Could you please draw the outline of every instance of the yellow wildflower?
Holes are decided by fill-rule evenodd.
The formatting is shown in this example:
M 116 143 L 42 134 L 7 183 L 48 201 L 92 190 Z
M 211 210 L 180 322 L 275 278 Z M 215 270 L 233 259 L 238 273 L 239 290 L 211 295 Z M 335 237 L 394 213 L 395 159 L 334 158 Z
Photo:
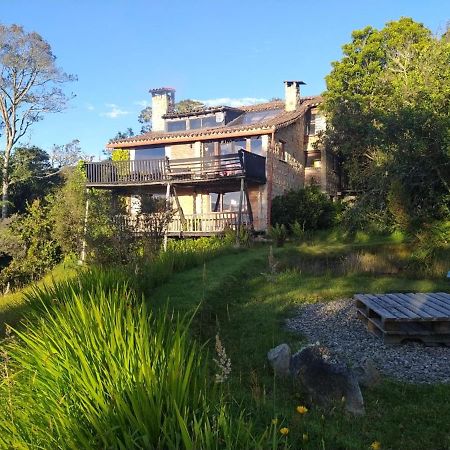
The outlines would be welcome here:
M 381 448 L 381 443 L 379 441 L 375 441 L 370 445 L 370 449 L 373 450 L 380 450 Z
M 289 428 L 285 427 L 280 429 L 280 433 L 285 436 L 286 435 L 289 433 Z
M 277 425 L 278 421 L 278 420 L 279 419 L 276 418 L 272 419 L 271 423 L 274 425 Z
M 303 415 L 304 414 L 308 412 L 308 408 L 304 406 L 297 406 L 296 410 L 298 413 Z
M 309 437 L 307 433 L 303 433 L 302 435 L 302 439 L 304 442 L 308 441 Z

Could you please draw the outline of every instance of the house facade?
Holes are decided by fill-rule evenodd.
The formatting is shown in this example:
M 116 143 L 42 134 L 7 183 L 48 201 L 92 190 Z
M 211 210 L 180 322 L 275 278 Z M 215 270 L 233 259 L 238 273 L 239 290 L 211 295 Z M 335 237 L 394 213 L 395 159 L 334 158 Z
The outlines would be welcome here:
M 106 146 L 111 150 L 127 150 L 125 161 L 109 161 L 86 164 L 87 187 L 110 189 L 118 194 L 131 197 L 129 208 L 131 217 L 141 211 L 143 195 L 164 196 L 171 201 L 176 212 L 168 234 L 201 235 L 218 234 L 228 227 L 234 228 L 245 225 L 259 232 L 266 231 L 270 223 L 271 202 L 274 197 L 309 184 L 315 184 L 331 196 L 336 196 L 339 188 L 338 169 L 335 156 L 313 145 L 325 127 L 325 121 L 318 109 L 321 97 L 300 97 L 301 81 L 284 81 L 286 99 L 238 108 L 226 106 L 205 108 L 184 113 L 174 112 L 175 92 L 172 88 L 152 89 L 152 130 L 141 135 L 115 141 Z

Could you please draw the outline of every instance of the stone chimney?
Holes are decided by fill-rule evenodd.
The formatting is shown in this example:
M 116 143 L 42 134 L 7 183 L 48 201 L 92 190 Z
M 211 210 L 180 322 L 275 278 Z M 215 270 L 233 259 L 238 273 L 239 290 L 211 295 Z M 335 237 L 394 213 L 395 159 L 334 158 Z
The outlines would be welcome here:
M 302 81 L 284 81 L 285 91 L 285 111 L 293 111 L 300 107 L 300 85 L 306 84 Z
M 167 87 L 163 87 L 161 88 L 152 89 L 148 92 L 150 92 L 152 96 L 152 131 L 165 131 L 165 121 L 163 118 L 163 116 L 173 109 L 175 102 L 175 89 Z

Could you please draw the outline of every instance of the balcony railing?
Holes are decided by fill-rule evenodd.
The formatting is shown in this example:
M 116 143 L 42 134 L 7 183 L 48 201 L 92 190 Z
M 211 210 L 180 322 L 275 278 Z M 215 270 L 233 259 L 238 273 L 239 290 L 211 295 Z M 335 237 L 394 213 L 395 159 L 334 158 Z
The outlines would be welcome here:
M 167 230 L 169 235 L 199 235 L 197 236 L 221 234 L 228 229 L 235 230 L 238 226 L 239 215 L 238 212 L 213 212 L 204 214 L 185 215 L 184 222 L 179 215 L 174 217 Z M 115 216 L 115 221 L 120 227 L 128 229 L 139 234 L 144 234 L 151 231 L 145 228 L 146 220 L 140 221 L 135 217 L 128 215 Z M 251 226 L 249 213 L 243 212 L 241 216 L 241 226 Z
M 245 177 L 256 182 L 265 183 L 265 158 L 261 156 L 244 151 L 238 153 L 204 158 L 172 159 L 166 158 L 162 159 L 115 161 L 89 162 L 85 164 L 87 180 L 87 186 L 92 187 L 105 187 L 154 184 L 171 182 L 188 183 L 213 180 Z

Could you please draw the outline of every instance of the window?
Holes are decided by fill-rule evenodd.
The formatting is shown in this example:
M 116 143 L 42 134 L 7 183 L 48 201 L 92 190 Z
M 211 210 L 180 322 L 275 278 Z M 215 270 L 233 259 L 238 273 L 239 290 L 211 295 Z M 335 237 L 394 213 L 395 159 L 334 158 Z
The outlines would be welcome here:
M 234 152 L 236 153 L 240 151 L 241 150 L 246 150 L 246 139 L 240 139 L 234 141 Z
M 320 168 L 321 166 L 321 161 L 320 159 L 316 159 L 315 161 L 314 159 L 313 166 L 315 168 Z
M 233 150 L 232 142 L 230 141 L 222 141 L 224 142 L 220 142 L 220 155 L 224 155 L 234 153 Z
M 190 125 L 190 129 L 198 129 L 202 127 L 201 123 L 201 119 L 200 118 L 196 118 L 194 119 L 190 119 L 189 123 Z
M 242 125 L 253 124 L 259 122 L 268 120 L 274 118 L 284 111 L 281 109 L 271 109 L 273 110 L 257 111 L 253 111 L 247 112 L 238 117 L 234 122 L 233 120 L 233 125 Z
M 202 123 L 202 128 L 207 128 L 214 127 L 218 126 L 215 116 L 206 116 L 201 119 Z
M 213 142 L 207 142 L 203 143 L 203 155 L 206 159 L 207 158 L 215 156 L 215 143 Z
M 261 136 L 256 136 L 258 137 L 252 137 L 250 140 L 250 151 L 253 153 L 263 156 L 265 156 L 265 152 L 263 151 L 262 144 L 262 140 Z
M 316 123 L 315 125 L 316 118 L 316 114 L 311 114 L 310 117 L 309 129 L 308 134 L 311 135 L 315 135 L 316 133 Z
M 210 193 L 211 211 L 214 212 L 238 212 L 239 208 L 240 190 L 235 192 L 229 192 L 222 194 Z M 243 198 L 242 211 L 245 212 L 247 211 L 247 201 L 244 193 Z
M 135 155 L 134 160 L 138 160 L 161 159 L 165 157 L 165 147 L 152 147 L 154 148 L 142 149 L 136 149 L 135 151 Z
M 279 159 L 283 161 L 286 161 L 286 156 L 285 143 L 284 141 L 280 141 L 279 144 Z
M 186 120 L 170 120 L 172 121 L 167 121 L 167 131 L 170 132 L 178 131 L 182 131 L 186 130 Z

